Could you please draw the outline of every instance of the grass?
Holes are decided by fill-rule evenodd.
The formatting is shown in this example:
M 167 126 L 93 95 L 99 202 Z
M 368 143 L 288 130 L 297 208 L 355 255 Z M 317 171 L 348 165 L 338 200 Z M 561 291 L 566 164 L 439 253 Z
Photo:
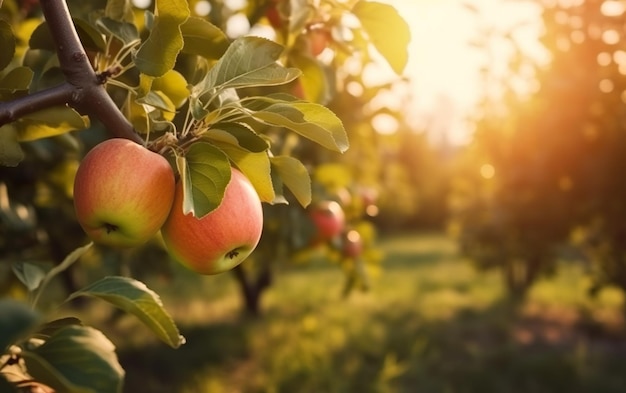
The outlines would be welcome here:
M 285 267 L 263 299 L 263 318 L 249 319 L 240 316 L 240 299 L 231 276 L 199 277 L 180 271 L 171 282 L 149 284 L 162 295 L 168 309 L 178 321 L 188 343 L 175 351 L 148 339 L 149 335 L 131 320 L 122 320 L 113 339 L 120 347 L 120 359 L 127 372 L 127 392 L 175 393 L 340 392 L 516 393 L 565 392 L 617 393 L 626 390 L 626 336 L 622 319 L 623 299 L 620 292 L 608 289 L 592 300 L 584 294 L 588 282 L 581 267 L 571 263 L 563 267 L 555 278 L 536 283 L 524 304 L 514 308 L 507 302 L 497 272 L 479 272 L 456 254 L 454 243 L 440 234 L 409 234 L 382 239 L 381 246 L 386 254 L 383 272 L 368 293 L 355 293 L 347 299 L 341 299 L 342 275 L 336 267 L 329 265 Z

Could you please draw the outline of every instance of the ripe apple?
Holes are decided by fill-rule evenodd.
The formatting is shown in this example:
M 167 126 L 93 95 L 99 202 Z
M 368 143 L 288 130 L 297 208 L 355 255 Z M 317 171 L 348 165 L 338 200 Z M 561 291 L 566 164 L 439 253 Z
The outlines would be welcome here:
M 105 245 L 121 247 L 131 247 L 144 244 L 157 233 L 169 215 L 174 198 L 175 180 L 173 169 L 164 157 L 130 140 L 119 138 L 113 138 L 100 143 L 88 152 L 80 164 L 74 180 L 74 206 L 78 222 L 93 241 Z
M 331 38 L 330 32 L 326 28 L 320 27 L 316 27 L 309 30 L 307 34 L 308 42 L 309 49 L 312 56 L 316 57 L 322 53 L 326 49 Z
M 280 29 L 283 23 L 282 18 L 278 9 L 278 0 L 274 0 L 270 2 L 270 3 L 266 11 L 266 16 L 272 27 L 276 29 Z
M 171 256 L 180 263 L 193 271 L 202 274 L 217 274 L 232 269 L 249 256 L 256 247 L 260 239 L 263 226 L 263 213 L 260 199 L 250 181 L 238 170 L 232 168 L 230 181 L 226 188 L 222 202 L 217 208 L 202 218 L 195 217 L 191 214 L 185 215 L 182 208 L 183 198 L 182 182 L 177 184 L 174 202 L 170 214 L 161 231 L 164 241 Z
M 342 247 L 343 255 L 348 257 L 355 258 L 361 255 L 363 251 L 363 242 L 360 234 L 355 230 L 351 230 L 346 233 L 343 239 L 343 243 Z
M 330 240 L 341 234 L 345 227 L 345 214 L 340 204 L 335 201 L 322 201 L 312 205 L 309 209 L 309 216 L 317 229 L 318 239 L 323 241 Z

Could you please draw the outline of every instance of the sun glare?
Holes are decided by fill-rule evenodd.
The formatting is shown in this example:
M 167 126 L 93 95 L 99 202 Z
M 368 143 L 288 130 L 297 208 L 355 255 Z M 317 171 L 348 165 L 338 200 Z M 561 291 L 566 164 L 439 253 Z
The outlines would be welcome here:
M 485 0 L 469 2 L 470 7 L 457 0 L 384 0 L 396 8 L 411 26 L 411 39 L 409 50 L 409 61 L 404 74 L 411 79 L 413 94 L 409 121 L 421 129 L 434 123 L 447 125 L 433 132 L 432 139 L 438 141 L 444 139 L 453 144 L 466 143 L 471 137 L 471 126 L 467 120 L 485 88 L 480 74 L 481 67 L 488 67 L 496 75 L 503 73 L 508 59 L 514 52 L 512 42 L 497 38 L 498 34 L 510 30 L 512 39 L 523 52 L 541 61 L 547 60 L 547 56 L 536 39 L 541 30 L 539 7 L 529 2 L 513 2 L 502 0 Z M 537 88 L 532 76 L 516 82 L 516 88 L 522 93 L 528 93 Z M 477 46 L 470 43 L 480 37 L 481 31 L 495 33 L 483 46 Z M 498 91 L 491 92 L 497 95 Z

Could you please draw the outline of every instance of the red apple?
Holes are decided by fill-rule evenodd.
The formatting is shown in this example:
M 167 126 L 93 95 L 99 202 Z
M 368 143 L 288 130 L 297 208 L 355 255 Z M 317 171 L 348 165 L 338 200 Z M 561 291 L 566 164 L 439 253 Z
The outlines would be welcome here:
M 114 138 L 102 142 L 89 151 L 82 161 L 77 171 L 74 182 L 74 204 L 77 220 L 91 239 L 96 243 L 121 247 L 131 247 L 144 244 L 157 233 L 169 215 L 174 196 L 175 180 L 172 168 L 164 157 L 130 140 L 119 138 Z
M 276 29 L 280 29 L 283 23 L 282 18 L 278 9 L 278 0 L 276 0 L 271 2 L 266 11 L 266 16 L 272 27 Z
M 317 229 L 318 239 L 323 241 L 332 239 L 340 235 L 344 229 L 345 225 L 345 215 L 341 205 L 335 201 L 321 201 L 309 208 L 309 216 Z
M 263 215 L 261 202 L 258 195 L 249 180 L 238 170 L 232 169 L 231 179 L 226 188 L 222 202 L 217 208 L 202 218 L 196 218 L 191 214 L 185 215 L 182 208 L 183 198 L 183 190 L 181 182 L 177 183 L 174 203 L 170 214 L 162 229 L 163 238 L 171 256 L 180 263 L 193 271 L 202 274 L 217 274 L 232 269 L 249 256 L 256 247 L 260 239 L 263 226 Z
M 328 30 L 322 27 L 317 27 L 309 30 L 307 34 L 309 49 L 312 56 L 316 57 L 322 53 L 326 49 L 331 38 L 330 33 Z

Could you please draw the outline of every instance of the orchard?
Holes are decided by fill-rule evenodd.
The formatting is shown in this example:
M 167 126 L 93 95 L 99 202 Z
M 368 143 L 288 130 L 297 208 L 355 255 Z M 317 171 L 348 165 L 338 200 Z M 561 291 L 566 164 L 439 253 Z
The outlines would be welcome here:
M 350 146 L 352 120 L 339 108 L 348 83 L 364 84 L 347 71 L 347 62 L 362 67 L 382 61 L 400 76 L 407 62 L 408 26 L 392 6 L 374 1 L 313 1 L 251 0 L 235 10 L 222 1 L 161 0 L 145 5 L 124 0 L 93 1 L 49 0 L 34 1 L 0 0 L 0 247 L 0 392 L 122 392 L 125 374 L 116 356 L 115 345 L 104 333 L 75 316 L 53 317 L 88 296 L 135 316 L 165 344 L 176 349 L 186 342 L 159 295 L 131 274 L 105 274 L 87 283 L 76 278 L 84 260 L 103 262 L 111 254 L 118 263 L 137 249 L 162 256 L 139 263 L 141 272 L 178 264 L 199 275 L 232 274 L 239 284 L 249 312 L 258 313 L 261 294 L 278 262 L 320 247 L 340 255 L 346 276 L 346 289 L 368 286 L 367 266 L 380 263 L 365 210 L 376 202 L 358 192 L 369 184 L 334 182 L 351 169 L 341 158 Z M 58 303 L 51 294 L 56 281 L 67 291 Z M 336 191 L 341 188 L 355 198 L 340 200 Z M 395 37 L 393 45 L 387 45 L 390 33 Z

